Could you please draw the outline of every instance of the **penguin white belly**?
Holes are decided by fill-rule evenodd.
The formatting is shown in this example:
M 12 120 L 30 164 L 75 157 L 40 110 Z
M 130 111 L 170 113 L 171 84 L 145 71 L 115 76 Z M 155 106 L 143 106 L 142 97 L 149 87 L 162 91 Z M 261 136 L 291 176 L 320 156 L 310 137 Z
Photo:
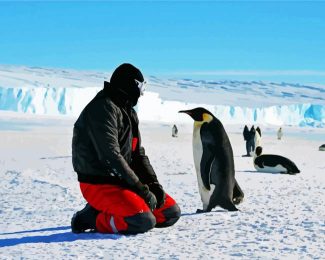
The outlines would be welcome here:
M 255 148 L 259 146 L 262 146 L 261 137 L 257 131 L 256 132 L 254 140 L 255 144 Z
M 203 203 L 203 210 L 207 210 L 206 209 L 209 204 L 210 198 L 215 188 L 215 184 L 210 184 L 210 190 L 206 189 L 203 183 L 200 170 L 200 166 L 203 153 L 203 149 L 201 140 L 200 131 L 200 127 L 194 126 L 193 133 L 193 154 L 195 167 L 197 176 L 199 192 Z
M 268 166 L 264 166 L 264 168 L 260 168 L 258 165 L 254 164 L 254 166 L 256 170 L 261 172 L 276 173 L 286 173 L 287 171 L 287 169 L 280 164 L 277 165 L 273 167 Z

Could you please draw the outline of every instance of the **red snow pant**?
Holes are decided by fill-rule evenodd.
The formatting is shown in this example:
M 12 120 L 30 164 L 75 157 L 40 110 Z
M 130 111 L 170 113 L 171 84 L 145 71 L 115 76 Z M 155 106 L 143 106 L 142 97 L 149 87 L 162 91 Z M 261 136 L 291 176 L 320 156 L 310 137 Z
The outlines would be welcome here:
M 101 212 L 97 215 L 96 224 L 96 228 L 98 232 L 105 233 L 143 233 L 155 227 L 165 227 L 170 226 L 177 222 L 180 216 L 180 210 L 174 199 L 167 194 L 165 202 L 163 206 L 151 212 L 144 200 L 139 195 L 128 189 L 117 185 L 105 184 L 96 184 L 80 183 L 80 188 L 83 195 L 87 202 L 94 208 Z

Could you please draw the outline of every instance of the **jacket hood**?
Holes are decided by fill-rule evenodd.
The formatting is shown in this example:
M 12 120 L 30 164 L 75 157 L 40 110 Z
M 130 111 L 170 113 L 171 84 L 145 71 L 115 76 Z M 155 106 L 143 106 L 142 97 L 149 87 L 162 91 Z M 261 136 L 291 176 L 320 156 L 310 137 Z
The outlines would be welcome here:
M 136 80 L 142 82 L 145 80 L 140 70 L 131 64 L 125 63 L 115 69 L 111 77 L 109 85 L 106 81 L 103 87 L 110 85 L 109 86 L 109 90 L 111 94 L 116 96 L 122 103 L 127 101 L 131 102 L 132 106 L 136 105 L 140 96 L 140 90 L 136 84 Z

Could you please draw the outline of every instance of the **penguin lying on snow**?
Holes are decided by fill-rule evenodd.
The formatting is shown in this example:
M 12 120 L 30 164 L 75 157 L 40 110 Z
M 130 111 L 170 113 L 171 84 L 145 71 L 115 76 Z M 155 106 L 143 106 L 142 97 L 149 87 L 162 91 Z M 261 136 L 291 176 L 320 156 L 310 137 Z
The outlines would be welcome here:
M 325 144 L 324 144 L 319 147 L 319 151 L 325 151 Z
M 208 212 L 218 205 L 230 211 L 238 211 L 234 204 L 238 204 L 244 199 L 244 194 L 235 179 L 235 173 L 232 147 L 226 132 L 222 124 L 218 119 L 214 117 L 212 113 L 203 108 L 199 107 L 191 110 L 183 110 L 178 112 L 188 114 L 194 119 L 193 140 L 193 153 L 198 182 L 200 196 L 203 203 L 203 210 L 197 210 L 197 212 Z
M 261 172 L 276 173 L 282 173 L 293 174 L 300 173 L 300 171 L 295 164 L 295 163 L 290 160 L 289 159 L 282 156 L 277 155 L 267 154 L 262 155 L 262 147 L 258 146 L 255 151 L 254 162 L 254 166 L 256 170 Z

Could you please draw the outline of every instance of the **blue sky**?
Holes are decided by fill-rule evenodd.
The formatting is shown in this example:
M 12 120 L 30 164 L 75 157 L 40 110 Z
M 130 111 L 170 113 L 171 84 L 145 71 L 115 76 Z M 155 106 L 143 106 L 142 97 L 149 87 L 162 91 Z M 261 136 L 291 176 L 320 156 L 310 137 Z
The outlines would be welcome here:
M 325 2 L 297 1 L 280 2 L 276 1 L 249 2 L 243 1 L 232 2 L 206 1 L 159 1 L 61 2 L 25 2 L 0 2 L 0 64 L 15 64 L 20 65 L 110 71 L 122 62 L 130 62 L 142 69 L 145 74 L 159 76 L 163 75 L 179 77 L 228 79 L 267 80 L 325 83 Z

